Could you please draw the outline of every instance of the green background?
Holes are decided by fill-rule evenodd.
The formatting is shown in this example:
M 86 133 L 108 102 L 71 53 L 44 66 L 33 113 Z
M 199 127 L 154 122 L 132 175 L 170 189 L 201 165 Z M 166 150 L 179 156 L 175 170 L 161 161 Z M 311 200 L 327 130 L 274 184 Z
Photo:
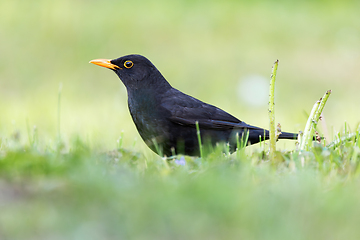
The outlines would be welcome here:
M 312 106 L 329 88 L 333 92 L 324 111 L 324 115 L 330 137 L 343 128 L 345 120 L 353 129 L 359 123 L 360 83 L 360 22 L 358 1 L 80 1 L 30 1 L 2 0 L 0 4 L 0 99 L 1 105 L 0 134 L 5 137 L 15 133 L 23 141 L 27 141 L 26 121 L 31 129 L 36 126 L 39 136 L 52 142 L 57 134 L 57 110 L 59 85 L 62 84 L 60 133 L 65 142 L 74 136 L 79 136 L 92 146 L 107 149 L 115 148 L 117 139 L 124 130 L 124 146 L 141 148 L 145 146 L 138 135 L 128 112 L 126 90 L 115 74 L 109 70 L 87 63 L 94 58 L 114 58 L 133 53 L 141 54 L 149 58 L 173 86 L 195 97 L 224 109 L 245 122 L 262 127 L 268 127 L 267 104 L 267 81 L 260 92 L 252 92 L 253 97 L 261 99 L 261 105 L 250 105 L 241 98 L 241 84 L 247 77 L 257 75 L 268 81 L 273 63 L 278 58 L 280 62 L 276 86 L 276 121 L 281 123 L 283 131 L 298 131 L 303 129 Z M 285 147 L 292 148 L 293 144 L 289 143 Z

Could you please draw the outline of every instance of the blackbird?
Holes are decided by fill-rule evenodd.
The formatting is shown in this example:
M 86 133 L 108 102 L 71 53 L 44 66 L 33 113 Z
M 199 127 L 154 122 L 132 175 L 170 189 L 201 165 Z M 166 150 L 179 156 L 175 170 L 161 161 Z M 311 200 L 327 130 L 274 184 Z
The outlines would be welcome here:
M 128 106 L 133 120 L 139 133 L 149 148 L 159 155 L 167 157 L 178 154 L 183 154 L 193 156 L 200 156 L 199 144 L 196 126 L 198 125 L 202 142 L 214 146 L 218 143 L 228 143 L 230 153 L 235 152 L 238 145 L 239 140 L 248 130 L 248 142 L 245 144 L 254 144 L 262 140 L 269 138 L 269 132 L 265 129 L 249 125 L 217 107 L 203 102 L 184 93 L 172 87 L 155 66 L 146 58 L 140 55 L 127 55 L 113 60 L 103 59 L 97 59 L 89 62 L 113 70 L 118 76 L 126 87 L 128 96 Z M 296 139 L 298 134 L 282 132 L 279 137 L 281 139 Z

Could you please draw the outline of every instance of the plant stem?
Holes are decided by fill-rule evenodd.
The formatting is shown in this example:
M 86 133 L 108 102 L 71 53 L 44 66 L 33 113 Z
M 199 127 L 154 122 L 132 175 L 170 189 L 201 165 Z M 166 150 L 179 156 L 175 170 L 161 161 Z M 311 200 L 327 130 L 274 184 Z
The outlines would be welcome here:
M 320 119 L 321 114 L 328 99 L 331 93 L 331 90 L 328 90 L 324 95 L 322 98 L 315 103 L 310 114 L 306 125 L 304 130 L 304 134 L 301 141 L 300 150 L 309 150 L 310 147 L 314 136 L 315 130 Z
M 303 137 L 302 135 L 302 140 L 300 144 L 300 150 L 304 150 L 309 147 L 307 143 L 308 143 L 309 135 L 310 137 L 310 132 L 312 125 L 311 123 L 314 121 L 315 112 L 316 112 L 320 104 L 320 101 L 316 101 L 316 102 L 313 107 L 310 114 L 305 127 Z
M 315 113 L 314 119 L 311 123 L 312 126 L 310 130 L 308 141 L 307 144 L 309 148 L 312 142 L 315 131 L 315 130 L 320 119 L 321 114 L 328 99 L 331 93 L 331 90 L 328 90 L 320 100 L 320 103 Z
M 271 158 L 273 157 L 276 150 L 276 146 L 275 131 L 276 131 L 275 124 L 275 105 L 274 100 L 275 82 L 278 65 L 279 60 L 276 60 L 272 69 L 271 80 L 270 79 L 269 99 L 269 110 L 268 108 L 269 116 L 269 120 L 270 124 L 269 128 L 270 148 L 270 154 Z
M 203 158 L 202 144 L 201 139 L 200 131 L 199 126 L 199 122 L 197 121 L 195 122 L 196 128 L 196 132 L 198 140 L 200 154 L 200 158 Z

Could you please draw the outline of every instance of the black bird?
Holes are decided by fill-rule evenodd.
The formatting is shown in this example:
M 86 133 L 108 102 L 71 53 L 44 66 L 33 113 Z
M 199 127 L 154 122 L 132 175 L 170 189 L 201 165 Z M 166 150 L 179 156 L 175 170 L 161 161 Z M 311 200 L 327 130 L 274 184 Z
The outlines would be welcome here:
M 199 145 L 196 128 L 196 122 L 198 122 L 202 143 L 214 145 L 221 142 L 229 143 L 229 148 L 230 152 L 236 151 L 238 140 L 238 136 L 242 136 L 247 130 L 249 135 L 247 144 L 253 144 L 265 139 L 269 139 L 269 132 L 261 128 L 249 125 L 217 107 L 203 102 L 197 99 L 185 94 L 171 86 L 155 66 L 146 58 L 140 55 L 128 55 L 113 60 L 101 59 L 92 60 L 91 63 L 111 69 L 115 72 L 124 84 L 127 90 L 128 98 L 128 106 L 134 122 L 139 133 L 147 145 L 157 154 L 170 157 L 175 154 L 183 154 L 193 156 L 199 156 Z M 279 137 L 281 139 L 296 139 L 298 134 L 282 132 Z

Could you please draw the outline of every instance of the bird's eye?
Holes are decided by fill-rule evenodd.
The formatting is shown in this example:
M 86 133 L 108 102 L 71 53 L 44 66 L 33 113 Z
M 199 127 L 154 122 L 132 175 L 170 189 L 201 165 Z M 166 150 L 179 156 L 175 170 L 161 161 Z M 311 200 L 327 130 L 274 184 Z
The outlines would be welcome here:
M 126 68 L 130 68 L 134 66 L 132 65 L 134 65 L 132 61 L 128 60 L 124 62 L 124 67 Z

